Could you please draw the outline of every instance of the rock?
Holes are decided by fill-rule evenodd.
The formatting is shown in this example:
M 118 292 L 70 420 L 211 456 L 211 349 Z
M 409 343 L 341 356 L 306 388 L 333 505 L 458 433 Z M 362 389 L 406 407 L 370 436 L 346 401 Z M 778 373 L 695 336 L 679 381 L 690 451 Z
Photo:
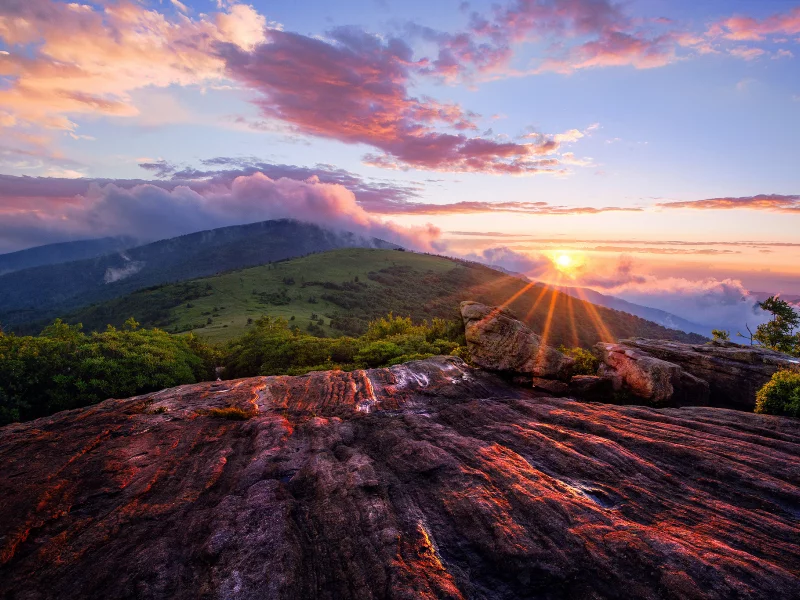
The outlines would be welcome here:
M 576 375 L 571 378 L 569 385 L 568 395 L 583 400 L 601 402 L 610 402 L 614 392 L 613 379 L 606 377 L 583 375 Z
M 601 358 L 600 375 L 611 379 L 615 390 L 624 390 L 655 406 L 707 405 L 709 401 L 709 383 L 692 375 L 676 364 L 659 359 L 635 348 L 626 345 L 600 342 L 595 346 Z
M 542 390 L 552 395 L 565 397 L 569 395 L 570 389 L 570 385 L 562 381 L 537 377 L 533 377 L 532 380 L 533 387 L 536 389 Z
M 755 346 L 745 346 L 729 342 L 713 342 L 705 344 L 690 344 L 661 340 L 634 338 L 620 341 L 622 345 L 639 351 L 680 366 L 687 372 L 708 382 L 710 395 L 709 399 L 712 406 L 734 408 L 751 411 L 755 408 L 755 394 L 771 377 L 778 369 L 789 369 L 800 370 L 800 360 L 771 350 Z
M 703 407 L 668 409 L 586 403 L 540 396 L 448 356 L 370 371 L 312 373 L 302 377 L 264 377 L 184 386 L 0 428 L 0 597 L 30 600 L 96 598 L 176 599 L 417 598 L 631 598 L 795 598 L 800 587 L 800 420 Z M 236 406 L 255 416 L 243 421 L 215 417 L 209 409 Z
M 522 322 L 506 309 L 501 307 L 491 307 L 475 302 L 461 302 L 461 313 L 465 327 L 465 335 L 471 359 L 475 364 L 486 369 L 503 372 L 530 374 L 535 377 L 568 381 L 574 359 L 543 343 L 541 337 L 533 332 Z

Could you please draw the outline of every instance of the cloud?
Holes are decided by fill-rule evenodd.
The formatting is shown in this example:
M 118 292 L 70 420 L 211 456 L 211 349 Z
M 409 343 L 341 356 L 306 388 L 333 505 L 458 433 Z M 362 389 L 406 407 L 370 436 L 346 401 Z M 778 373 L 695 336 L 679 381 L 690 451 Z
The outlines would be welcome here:
M 760 48 L 736 47 L 731 50 L 730 53 L 732 55 L 739 58 L 750 61 L 760 57 L 767 53 L 766 51 Z
M 649 254 L 679 255 L 707 255 L 730 254 L 740 254 L 740 251 L 727 249 L 705 248 L 670 248 L 648 247 L 624 246 L 596 246 L 594 247 L 585 249 L 600 252 L 621 252 Z
M 533 255 L 517 252 L 505 246 L 488 248 L 478 253 L 470 253 L 463 256 L 464 259 L 500 268 L 515 273 L 519 273 L 534 277 L 538 276 L 550 269 L 552 264 L 548 258 L 542 255 Z
M 761 20 L 746 16 L 737 15 L 723 20 L 711 26 L 709 30 L 709 35 L 723 37 L 730 40 L 741 41 L 760 41 L 771 35 L 792 35 L 800 33 L 800 6 L 793 8 L 786 13 L 776 14 Z
M 576 278 L 575 285 L 587 287 L 642 305 L 667 311 L 689 321 L 712 328 L 728 329 L 734 335 L 739 331 L 746 333 L 745 326 L 749 325 L 754 330 L 755 326 L 768 320 L 768 315 L 757 307 L 757 298 L 748 291 L 739 280 L 729 279 L 720 280 L 712 278 L 693 280 L 677 277 L 659 278 L 649 274 L 639 272 L 631 258 L 623 255 L 611 270 L 604 272 L 596 265 L 584 269 Z
M 493 19 L 487 19 L 475 14 L 472 19 L 472 33 L 478 36 L 485 36 L 501 47 L 510 42 L 548 42 L 541 64 L 534 72 L 552 71 L 566 73 L 582 69 L 613 66 L 632 66 L 639 69 L 659 67 L 675 60 L 675 38 L 668 32 L 657 32 L 666 24 L 661 21 L 653 22 L 651 29 L 626 14 L 622 5 L 605 0 L 574 0 L 553 2 L 548 0 L 516 0 L 503 7 L 495 7 Z
M 464 132 L 477 130 L 475 115 L 453 103 L 441 103 L 426 97 L 417 98 L 408 93 L 412 76 L 425 70 L 427 61 L 414 61 L 412 49 L 402 40 L 395 38 L 384 39 L 353 28 L 337 28 L 324 40 L 275 30 L 269 32 L 268 41 L 249 52 L 231 44 L 225 45 L 221 51 L 226 60 L 228 74 L 258 93 L 257 104 L 265 118 L 289 123 L 299 133 L 332 139 L 351 144 L 365 144 L 379 151 L 365 155 L 365 163 L 384 168 L 400 169 L 415 168 L 443 171 L 503 174 L 526 174 L 563 171 L 556 160 L 539 158 L 552 152 L 559 146 L 552 141 L 521 143 L 468 135 Z
M 512 213 L 546 215 L 598 214 L 605 212 L 639 212 L 644 209 L 633 207 L 614 207 L 566 206 L 552 205 L 546 202 L 526 202 L 510 201 L 504 202 L 464 201 L 446 204 L 427 203 L 385 199 L 383 201 L 367 204 L 370 211 L 380 214 L 420 214 L 435 215 L 458 214 L 495 213 Z
M 0 76 L 5 76 L 11 84 L 0 90 L 0 104 L 20 121 L 46 128 L 73 130 L 77 126 L 71 119 L 77 114 L 133 116 L 139 113 L 129 93 L 148 86 L 190 85 L 224 79 L 224 62 L 215 52 L 216 44 L 225 43 L 248 50 L 264 38 L 267 21 L 251 7 L 234 3 L 222 11 L 194 19 L 179 13 L 172 18 L 134 3 L 105 3 L 94 5 L 58 2 L 49 0 L 9 0 L 0 4 L 0 37 L 9 47 L 10 53 L 0 56 Z
M 739 209 L 771 211 L 792 214 L 800 214 L 800 195 L 761 194 L 756 196 L 738 197 L 725 197 L 688 201 L 679 201 L 660 203 L 656 205 L 659 207 L 673 209 L 725 210 Z
M 128 188 L 111 183 L 90 183 L 87 189 L 70 197 L 66 191 L 84 189 L 87 182 L 63 180 L 35 182 L 41 198 L 47 200 L 48 210 L 43 210 L 30 202 L 15 207 L 13 202 L 0 206 L 0 238 L 12 249 L 51 241 L 111 235 L 127 235 L 146 240 L 161 239 L 211 228 L 281 218 L 290 218 L 317 224 L 329 229 L 350 231 L 366 237 L 377 237 L 419 250 L 432 251 L 438 248 L 439 230 L 431 225 L 409 228 L 386 222 L 366 212 L 356 201 L 354 194 L 341 185 L 324 183 L 313 177 L 305 181 L 283 178 L 274 180 L 261 173 L 237 177 L 228 183 L 217 183 L 197 190 L 182 184 L 170 188 L 145 182 Z M 15 183 L 24 187 L 30 178 L 19 178 Z

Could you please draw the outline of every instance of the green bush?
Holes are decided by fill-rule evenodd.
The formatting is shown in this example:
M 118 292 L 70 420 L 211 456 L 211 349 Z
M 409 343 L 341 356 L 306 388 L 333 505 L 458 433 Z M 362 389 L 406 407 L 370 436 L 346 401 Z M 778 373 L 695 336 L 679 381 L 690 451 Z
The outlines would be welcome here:
M 390 315 L 369 323 L 367 334 L 361 337 L 326 338 L 309 335 L 284 319 L 265 317 L 255 320 L 244 335 L 219 348 L 209 345 L 192 335 L 176 336 L 157 329 L 139 329 L 139 324 L 130 318 L 119 331 L 109 326 L 105 332 L 86 335 L 79 325 L 69 325 L 59 320 L 48 326 L 37 336 L 0 335 L 0 424 L 37 418 L 61 410 L 86 406 L 112 397 L 123 398 L 184 384 L 214 379 L 216 366 L 224 366 L 224 377 L 232 378 L 260 375 L 301 375 L 312 371 L 336 369 L 348 370 L 388 366 L 435 355 L 459 354 L 463 348 L 463 329 L 459 321 L 436 320 L 414 324 L 410 318 Z
M 573 375 L 596 375 L 599 367 L 599 359 L 590 351 L 580 347 L 568 348 L 564 346 L 560 346 L 558 350 L 576 360 L 572 372 Z
M 141 330 L 135 321 L 129 320 L 121 331 L 110 327 L 103 333 L 83 334 L 80 325 L 68 325 L 57 319 L 36 337 L 0 334 L 0 424 L 37 418 L 62 410 L 82 407 L 110 398 L 124 398 L 179 385 L 213 378 L 217 355 L 215 350 L 192 336 L 173 336 L 159 329 Z
M 769 381 L 757 392 L 755 413 L 794 417 L 800 417 L 800 373 L 787 370 L 782 370 L 776 372 Z
M 253 327 L 244 335 L 228 344 L 224 352 L 225 377 L 232 378 L 260 375 L 297 375 L 316 370 L 372 368 L 387 366 L 410 360 L 442 354 L 447 355 L 456 351 L 463 340 L 463 328 L 460 323 L 436 319 L 431 323 L 414 324 L 410 318 L 390 315 L 369 323 L 367 334 L 360 337 L 322 338 L 290 327 L 286 320 L 266 317 L 256 320 Z

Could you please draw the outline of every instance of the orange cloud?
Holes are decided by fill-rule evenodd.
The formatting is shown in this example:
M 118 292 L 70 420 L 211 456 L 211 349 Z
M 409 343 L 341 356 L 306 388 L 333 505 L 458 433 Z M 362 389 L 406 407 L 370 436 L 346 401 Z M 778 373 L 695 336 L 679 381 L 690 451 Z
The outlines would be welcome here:
M 183 15 L 172 18 L 134 2 L 123 2 L 98 6 L 42 0 L 11 0 L 0 5 L 0 37 L 9 47 L 9 51 L 0 55 L 0 75 L 8 76 L 12 82 L 9 87 L 0 91 L 0 106 L 17 120 L 49 128 L 72 130 L 76 127 L 70 116 L 78 113 L 135 116 L 138 112 L 129 95 L 131 91 L 148 86 L 188 85 L 224 79 L 224 62 L 214 51 L 216 44 L 227 42 L 248 51 L 264 39 L 266 19 L 249 6 L 234 3 L 224 11 L 194 19 Z
M 800 214 L 800 195 L 789 195 L 763 194 L 754 196 L 742 197 L 726 197 L 689 201 L 680 201 L 660 203 L 656 205 L 665 208 L 672 208 L 710 210 L 720 210 L 743 209 L 772 211 L 793 214 Z

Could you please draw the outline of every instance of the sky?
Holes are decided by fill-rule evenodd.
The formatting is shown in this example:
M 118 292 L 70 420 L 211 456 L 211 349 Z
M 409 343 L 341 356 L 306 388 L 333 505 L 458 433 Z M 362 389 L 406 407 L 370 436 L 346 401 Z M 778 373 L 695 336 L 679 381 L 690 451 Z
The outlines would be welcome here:
M 781 0 L 626 0 L 393 1 L 385 0 L 236 2 L 223 0 L 64 3 L 51 0 L 4 0 L 0 5 L 0 253 L 53 242 L 122 234 L 150 240 L 226 225 L 286 216 L 391 239 L 414 249 L 470 258 L 550 281 L 586 287 L 674 312 L 689 320 L 716 319 L 729 326 L 754 318 L 752 292 L 800 294 L 800 170 L 796 152 L 800 125 L 800 2 Z

